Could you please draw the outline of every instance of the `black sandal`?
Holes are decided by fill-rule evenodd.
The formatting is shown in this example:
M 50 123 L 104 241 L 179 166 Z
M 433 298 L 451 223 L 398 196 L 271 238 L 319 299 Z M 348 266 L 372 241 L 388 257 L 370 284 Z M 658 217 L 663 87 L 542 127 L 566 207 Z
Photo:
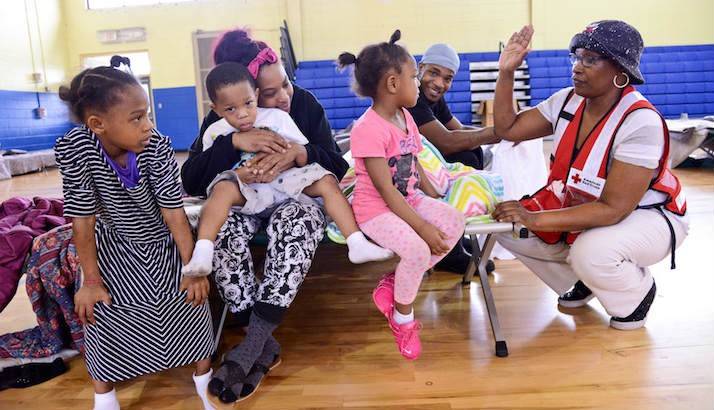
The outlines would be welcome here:
M 217 378 L 213 377 L 209 382 L 207 389 L 210 394 L 214 396 L 219 396 L 224 389 L 224 382 Z M 226 361 L 225 356 L 226 358 L 226 353 L 221 354 L 221 362 L 218 368 L 223 367 Z M 237 343 L 236 345 L 232 346 L 228 351 L 232 350 L 239 346 Z M 217 355 L 218 353 L 217 351 L 213 354 Z
M 208 390 L 213 396 L 217 396 L 221 403 L 226 404 L 230 404 L 235 402 L 239 399 L 230 388 L 226 388 L 224 381 L 214 377 L 209 383 Z M 224 360 L 221 365 L 229 367 L 229 374 L 234 372 L 237 367 L 237 371 L 240 375 L 237 382 L 241 383 L 246 379 L 246 375 L 239 363 L 229 360 Z
M 249 384 L 244 384 L 239 397 L 237 401 L 239 402 L 247 399 L 255 393 L 267 374 L 281 364 L 281 358 L 279 354 L 275 354 L 272 363 L 267 366 L 260 363 L 254 363 L 248 375 L 261 372 L 262 376 L 259 380 L 256 386 Z

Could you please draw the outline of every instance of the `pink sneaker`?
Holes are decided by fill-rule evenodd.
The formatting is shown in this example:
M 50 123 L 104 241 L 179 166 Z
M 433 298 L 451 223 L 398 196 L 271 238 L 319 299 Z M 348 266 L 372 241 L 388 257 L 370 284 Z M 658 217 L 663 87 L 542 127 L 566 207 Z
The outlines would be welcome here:
M 409 360 L 415 360 L 420 356 L 422 348 L 419 336 L 419 333 L 422 327 L 421 323 L 417 320 L 414 320 L 408 323 L 400 325 L 393 321 L 391 313 L 388 317 L 390 327 L 394 336 L 399 351 L 402 356 Z
M 373 300 L 378 309 L 383 315 L 389 319 L 389 317 L 394 308 L 394 282 L 395 274 L 393 272 L 386 275 L 382 278 L 373 292 Z

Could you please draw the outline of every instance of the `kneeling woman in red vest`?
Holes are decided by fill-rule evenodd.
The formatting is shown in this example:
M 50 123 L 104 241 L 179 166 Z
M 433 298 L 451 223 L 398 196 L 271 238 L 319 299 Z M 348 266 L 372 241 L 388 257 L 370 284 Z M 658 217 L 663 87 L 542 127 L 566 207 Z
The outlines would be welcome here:
M 674 252 L 688 234 L 688 220 L 680 183 L 668 166 L 669 136 L 667 126 L 661 115 L 632 85 L 645 83 L 638 66 L 644 43 L 638 31 L 624 22 L 610 20 L 593 23 L 574 36 L 570 45 L 573 87 L 560 90 L 532 109 L 516 113 L 512 106 L 514 73 L 527 55 L 534 28 L 527 26 L 513 35 L 500 57 L 494 113 L 496 135 L 506 140 L 521 141 L 553 135 L 554 145 L 548 184 L 528 198 L 501 203 L 493 214 L 497 220 L 520 223 L 531 231 L 528 239 L 515 239 L 510 235 L 501 235 L 499 242 L 513 253 L 559 295 L 558 303 L 565 307 L 580 307 L 596 296 L 611 316 L 610 325 L 616 329 L 627 330 L 643 327 L 656 292 L 655 282 L 647 267 L 671 255 L 671 264 L 674 269 Z

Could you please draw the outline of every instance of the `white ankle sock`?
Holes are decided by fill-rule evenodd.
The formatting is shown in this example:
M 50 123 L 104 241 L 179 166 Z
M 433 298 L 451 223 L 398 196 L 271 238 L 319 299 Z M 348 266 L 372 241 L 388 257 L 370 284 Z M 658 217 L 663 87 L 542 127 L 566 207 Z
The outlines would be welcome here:
M 182 273 L 188 276 L 204 276 L 209 274 L 212 270 L 212 265 L 214 249 L 214 243 L 211 241 L 206 239 L 202 239 L 197 241 L 194 248 L 192 257 L 188 265 L 184 266 L 182 270 Z
M 400 313 L 395 307 L 393 314 L 393 319 L 396 323 L 401 325 L 404 324 L 411 322 L 414 320 L 414 313 L 413 308 L 408 314 L 404 314 Z
M 203 404 L 205 410 L 215 410 L 215 408 L 208 399 L 207 391 L 207 387 L 211 379 L 213 372 L 211 368 L 206 374 L 199 376 L 193 375 L 193 381 L 194 381 L 197 393 L 201 400 Z
M 94 410 L 120 410 L 119 403 L 116 396 L 116 391 L 117 390 L 113 389 L 106 393 L 95 393 L 94 398 Z
M 360 230 L 349 236 L 346 240 L 348 248 L 348 257 L 352 263 L 357 264 L 373 261 L 380 261 L 388 259 L 394 255 L 392 251 L 381 247 L 369 241 Z

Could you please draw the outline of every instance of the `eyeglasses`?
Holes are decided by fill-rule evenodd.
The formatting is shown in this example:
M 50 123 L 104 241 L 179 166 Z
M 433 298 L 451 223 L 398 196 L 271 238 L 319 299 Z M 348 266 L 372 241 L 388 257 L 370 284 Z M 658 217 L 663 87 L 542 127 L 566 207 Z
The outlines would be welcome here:
M 579 62 L 585 67 L 589 68 L 595 65 L 602 60 L 606 60 L 606 57 L 599 56 L 585 55 L 579 55 L 574 53 L 570 53 L 569 56 L 570 61 L 573 66 Z

